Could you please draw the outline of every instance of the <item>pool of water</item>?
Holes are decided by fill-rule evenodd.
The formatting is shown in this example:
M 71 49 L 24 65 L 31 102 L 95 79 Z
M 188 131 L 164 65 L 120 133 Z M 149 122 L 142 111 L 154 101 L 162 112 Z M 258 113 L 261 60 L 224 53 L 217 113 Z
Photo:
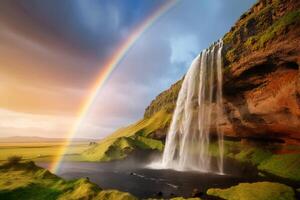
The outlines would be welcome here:
M 271 178 L 257 176 L 255 169 L 244 166 L 231 162 L 225 169 L 226 174 L 222 175 L 211 173 L 205 173 L 189 171 L 184 172 L 167 169 L 152 169 L 147 167 L 149 164 L 149 160 L 145 159 L 137 159 L 133 157 L 125 160 L 105 163 L 87 162 L 63 162 L 57 174 L 62 177 L 69 180 L 70 179 L 86 177 L 91 181 L 97 184 L 104 189 L 116 189 L 122 191 L 128 192 L 140 198 L 148 198 L 152 197 L 157 198 L 168 198 L 176 196 L 191 197 L 196 188 L 198 195 L 207 199 L 214 199 L 204 195 L 205 191 L 209 188 L 215 187 L 220 188 L 225 188 L 243 182 L 254 182 L 258 181 L 271 180 Z M 39 163 L 40 166 L 47 168 L 47 163 Z M 145 155 L 137 155 L 134 157 L 145 158 Z

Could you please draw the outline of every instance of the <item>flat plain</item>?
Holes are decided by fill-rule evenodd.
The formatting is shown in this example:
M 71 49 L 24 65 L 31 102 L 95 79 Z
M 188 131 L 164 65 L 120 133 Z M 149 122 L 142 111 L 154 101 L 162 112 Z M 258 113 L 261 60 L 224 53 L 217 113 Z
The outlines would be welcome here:
M 44 141 L 15 142 L 9 141 L 0 141 L 0 162 L 4 162 L 8 157 L 13 156 L 21 156 L 25 160 L 33 160 L 39 162 L 50 162 L 54 160 L 58 156 L 64 152 L 61 151 L 64 145 L 64 141 L 48 141 L 42 140 Z M 78 161 L 82 160 L 80 154 L 89 147 L 89 141 L 76 141 L 69 145 L 69 146 L 66 150 L 65 155 L 65 159 L 69 160 Z

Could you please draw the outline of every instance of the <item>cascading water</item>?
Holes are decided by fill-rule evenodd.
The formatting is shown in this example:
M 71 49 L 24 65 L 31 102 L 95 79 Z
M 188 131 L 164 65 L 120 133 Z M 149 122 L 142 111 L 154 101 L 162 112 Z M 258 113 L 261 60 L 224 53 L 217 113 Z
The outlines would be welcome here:
M 206 172 L 216 172 L 223 173 L 223 134 L 219 126 L 223 114 L 222 97 L 222 59 L 221 54 L 223 43 L 221 40 L 212 45 L 209 49 L 203 50 L 193 61 L 185 77 L 180 91 L 178 97 L 175 110 L 167 137 L 162 160 L 162 164 L 164 168 L 171 168 L 181 170 L 194 170 Z M 210 148 L 217 148 L 217 167 L 212 168 L 212 159 L 209 152 Z M 213 146 L 210 135 L 217 135 L 214 139 Z

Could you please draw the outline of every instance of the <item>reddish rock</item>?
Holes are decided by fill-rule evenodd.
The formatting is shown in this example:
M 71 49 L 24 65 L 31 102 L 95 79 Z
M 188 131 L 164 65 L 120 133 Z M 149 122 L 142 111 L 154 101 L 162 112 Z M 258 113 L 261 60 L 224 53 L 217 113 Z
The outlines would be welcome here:
M 242 52 L 231 61 L 225 60 L 225 68 L 228 67 L 224 77 L 224 92 L 226 116 L 223 126 L 225 135 L 231 136 L 261 138 L 282 138 L 291 141 L 291 139 L 300 140 L 300 75 L 299 71 L 300 57 L 300 16 L 296 21 L 282 28 L 285 32 L 274 36 L 262 46 L 254 50 L 245 50 L 245 42 L 251 37 L 244 33 L 243 37 L 236 35 L 240 40 L 234 44 L 230 41 L 225 46 L 225 56 L 232 48 L 236 52 Z M 272 20 L 275 22 L 269 24 L 269 27 L 282 17 L 291 12 L 299 11 L 299 1 L 294 0 L 290 0 L 277 5 L 278 10 L 274 9 L 270 12 L 274 15 Z M 262 1 L 252 8 L 248 15 L 254 15 L 275 1 Z M 236 25 L 233 29 L 237 32 L 242 27 L 240 21 Z M 256 31 L 256 35 L 263 34 L 265 30 Z M 256 24 L 253 28 L 259 28 Z M 242 19 L 247 21 L 247 17 Z

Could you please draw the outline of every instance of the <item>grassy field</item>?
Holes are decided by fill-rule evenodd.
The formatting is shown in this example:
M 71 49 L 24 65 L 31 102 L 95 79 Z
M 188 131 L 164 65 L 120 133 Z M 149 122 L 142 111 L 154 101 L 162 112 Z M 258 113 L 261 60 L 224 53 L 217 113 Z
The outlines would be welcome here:
M 16 155 L 21 156 L 25 160 L 29 160 L 50 162 L 62 152 L 60 151 L 64 145 L 63 141 L 56 141 L 44 142 L 46 141 L 38 142 L 28 142 L 0 142 L 0 162 L 5 161 L 8 157 Z M 66 159 L 73 160 L 78 160 L 78 161 L 82 160 L 81 153 L 89 147 L 89 142 L 85 141 L 86 142 L 74 142 L 68 147 L 65 155 Z

